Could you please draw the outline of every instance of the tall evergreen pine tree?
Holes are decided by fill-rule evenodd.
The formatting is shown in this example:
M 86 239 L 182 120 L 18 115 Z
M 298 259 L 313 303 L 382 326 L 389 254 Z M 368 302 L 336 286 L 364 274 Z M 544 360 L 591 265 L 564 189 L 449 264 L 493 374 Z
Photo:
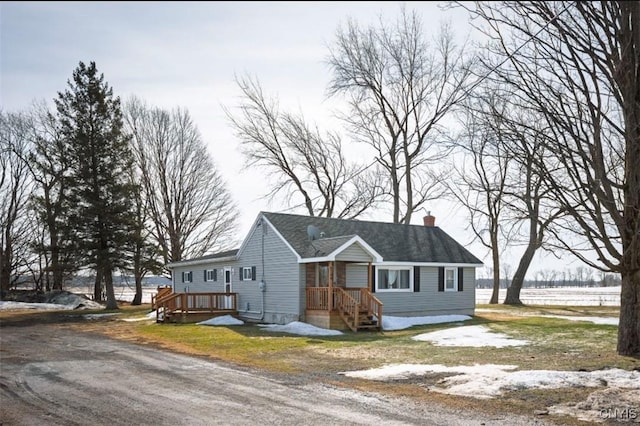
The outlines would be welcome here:
M 113 97 L 113 91 L 104 80 L 103 74 L 99 74 L 93 61 L 87 67 L 82 61 L 73 73 L 73 81 L 68 81 L 68 88 L 64 93 L 60 92 L 55 102 L 62 132 L 69 150 L 71 169 L 68 193 L 68 223 L 75 234 L 72 239 L 74 249 L 82 260 L 83 266 L 94 269 L 96 277 L 94 291 L 95 300 L 102 301 L 102 289 L 106 290 L 107 309 L 118 309 L 114 293 L 112 273 L 117 268 L 124 267 L 127 259 L 126 253 L 132 240 L 132 202 L 133 192 L 128 176 L 131 172 L 133 163 L 127 137 L 122 130 L 122 116 L 119 97 Z

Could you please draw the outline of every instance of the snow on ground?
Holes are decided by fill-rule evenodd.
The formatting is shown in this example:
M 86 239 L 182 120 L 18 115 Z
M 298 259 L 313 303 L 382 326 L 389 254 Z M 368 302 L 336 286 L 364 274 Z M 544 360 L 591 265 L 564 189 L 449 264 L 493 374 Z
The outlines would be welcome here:
M 468 366 L 457 366 L 449 367 L 441 365 L 401 364 L 390 364 L 382 367 L 368 370 L 345 372 L 339 374 L 351 377 L 382 381 L 394 379 L 403 379 L 437 373 L 445 373 L 451 375 L 439 381 L 437 386 L 429 386 L 429 390 L 437 392 L 483 399 L 496 397 L 509 390 L 519 390 L 531 388 L 544 389 L 571 387 L 612 387 L 636 390 L 640 390 L 640 371 L 629 371 L 618 369 L 597 370 L 592 372 L 541 370 L 531 370 L 513 371 L 518 367 L 513 365 L 495 365 L 491 364 Z
M 329 336 L 342 335 L 343 333 L 337 330 L 332 330 L 320 328 L 307 323 L 295 321 L 284 325 L 270 324 L 260 325 L 264 330 L 274 332 L 281 332 L 309 336 Z
M 521 289 L 520 298 L 523 303 L 529 305 L 555 305 L 588 306 L 620 306 L 621 286 L 614 287 L 565 287 L 531 288 L 529 287 Z M 476 291 L 476 303 L 481 304 L 488 304 L 493 291 L 491 288 L 484 289 L 478 288 Z M 502 288 L 499 292 L 498 300 L 501 304 L 506 296 L 506 289 Z
M 43 297 L 47 298 L 42 303 L 11 301 L 0 301 L 0 310 L 31 309 L 54 310 L 94 309 L 104 309 L 103 305 L 76 294 L 64 291 L 50 292 Z
M 216 317 L 203 321 L 196 323 L 199 325 L 224 326 L 237 325 L 243 325 L 244 321 L 238 319 L 230 315 L 226 315 L 222 316 Z
M 609 317 L 598 317 L 576 316 L 572 316 L 550 315 L 542 315 L 546 318 L 557 318 L 569 320 L 574 321 L 582 321 L 591 322 L 595 324 L 604 325 L 615 325 L 615 326 L 619 325 L 619 318 Z
M 31 309 L 46 310 L 72 310 L 76 308 L 72 305 L 68 305 L 49 303 L 32 303 L 22 302 L 4 301 L 0 301 L 0 310 L 27 310 Z
M 465 321 L 471 319 L 471 316 L 461 315 L 448 315 L 434 316 L 412 317 L 404 317 L 388 316 L 384 315 L 382 323 L 382 328 L 388 331 L 405 329 L 414 326 L 418 325 L 439 324 L 444 323 Z M 275 331 L 303 335 L 333 335 L 344 334 L 336 330 L 330 330 L 319 328 L 309 324 L 301 322 L 293 322 L 285 325 L 276 325 L 272 324 L 266 325 L 259 325 L 270 331 Z
M 156 311 L 154 310 L 143 316 L 139 317 L 122 318 L 121 320 L 127 322 L 135 322 L 139 321 L 152 320 L 150 319 L 156 320 L 157 316 Z
M 484 326 L 476 325 L 474 326 L 465 326 L 436 331 L 422 334 L 412 337 L 413 340 L 420 341 L 429 341 L 438 346 L 466 346 L 477 347 L 490 346 L 500 348 L 508 346 L 520 346 L 528 344 L 528 341 L 513 339 L 503 334 L 495 333 Z
M 547 314 L 530 313 L 526 312 L 521 313 L 515 311 L 486 308 L 476 308 L 474 312 L 490 312 L 505 313 L 510 315 L 542 317 L 547 318 L 556 318 L 574 321 L 583 321 L 601 325 L 619 325 L 619 318 L 615 317 L 604 317 L 582 316 L 567 316 Z
M 403 317 L 389 316 L 383 315 L 382 328 L 388 331 L 405 329 L 413 326 L 446 323 L 464 321 L 472 319 L 470 316 L 464 315 L 447 315 L 433 316 L 411 317 Z

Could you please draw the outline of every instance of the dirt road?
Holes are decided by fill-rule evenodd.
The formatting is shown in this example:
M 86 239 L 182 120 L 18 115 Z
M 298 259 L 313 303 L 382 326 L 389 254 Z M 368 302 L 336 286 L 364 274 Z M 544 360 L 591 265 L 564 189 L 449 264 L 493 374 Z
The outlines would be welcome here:
M 273 377 L 259 372 L 243 370 L 222 364 L 111 339 L 98 335 L 81 333 L 61 324 L 3 324 L 0 330 L 0 425 L 317 425 L 341 425 L 352 424 L 375 425 L 516 425 L 543 424 L 537 419 L 515 418 L 506 414 L 503 418 L 483 418 L 467 412 L 457 412 L 441 407 L 419 405 L 410 401 L 330 386 L 315 382 L 309 383 L 296 376 Z

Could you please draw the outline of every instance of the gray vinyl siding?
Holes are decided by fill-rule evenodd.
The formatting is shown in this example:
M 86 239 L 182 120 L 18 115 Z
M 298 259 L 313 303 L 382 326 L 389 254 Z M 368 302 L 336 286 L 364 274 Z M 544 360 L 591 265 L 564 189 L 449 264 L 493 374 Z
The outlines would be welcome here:
M 420 292 L 378 292 L 374 294 L 383 304 L 383 314 L 394 316 L 423 316 L 457 314 L 473 315 L 475 307 L 475 267 L 463 268 L 463 292 L 438 292 L 438 267 L 420 267 Z
M 346 264 L 346 287 L 351 287 L 366 288 L 368 285 L 368 265 L 354 264 Z
M 301 314 L 300 307 L 300 266 L 295 255 L 278 236 L 275 231 L 266 224 L 256 228 L 249 237 L 237 263 L 239 267 L 256 267 L 256 279 L 252 281 L 235 281 L 233 290 L 238 293 L 238 310 L 245 311 L 248 303 L 250 312 L 262 311 L 262 295 L 259 286 L 260 281 L 264 279 L 266 290 L 264 294 L 264 322 L 284 324 L 288 322 L 298 320 Z M 259 316 L 254 313 L 246 313 L 247 318 Z M 264 252 L 263 249 L 263 236 L 264 238 Z M 263 229 L 267 230 L 263 235 Z M 243 316 L 241 311 L 239 316 Z
M 372 260 L 370 254 L 369 256 L 360 245 L 356 243 L 354 243 L 341 252 L 336 256 L 336 260 L 341 261 L 351 261 L 368 262 Z
M 224 268 L 233 268 L 232 279 L 232 291 L 237 292 L 236 282 L 239 278 L 237 264 L 234 262 L 228 262 L 200 264 L 189 266 L 177 267 L 173 269 L 174 277 L 174 292 L 205 293 L 221 293 L 225 291 L 224 284 Z M 217 281 L 204 281 L 204 270 L 217 269 Z M 190 283 L 182 283 L 182 272 L 188 272 L 192 271 L 193 281 Z
M 269 226 L 265 224 L 267 231 L 264 235 L 264 264 L 262 253 L 262 227 L 258 227 L 250 236 L 239 258 L 233 262 L 212 262 L 189 266 L 178 266 L 174 268 L 174 292 L 224 292 L 224 267 L 232 267 L 232 292 L 237 293 L 237 306 L 240 318 L 259 320 L 261 316 L 264 322 L 284 324 L 293 321 L 299 320 L 304 304 L 304 295 L 301 289 L 301 265 L 297 263 L 297 258 Z M 240 280 L 242 267 L 255 267 L 256 274 L 253 280 Z M 218 269 L 216 282 L 204 282 L 204 270 Z M 182 283 L 182 271 L 192 271 L 193 279 L 191 283 Z M 264 313 L 263 310 L 263 295 L 259 287 L 260 281 L 264 279 L 266 287 L 264 294 Z

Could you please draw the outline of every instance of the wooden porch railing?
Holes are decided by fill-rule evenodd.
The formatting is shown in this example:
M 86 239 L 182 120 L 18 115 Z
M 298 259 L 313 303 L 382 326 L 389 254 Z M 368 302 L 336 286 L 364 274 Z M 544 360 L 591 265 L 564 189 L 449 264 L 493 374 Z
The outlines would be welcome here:
M 360 294 L 360 306 L 364 308 L 368 313 L 368 314 L 376 317 L 378 322 L 378 327 L 380 331 L 382 329 L 382 325 L 383 303 L 376 297 L 366 288 L 362 288 Z
M 233 312 L 237 311 L 237 293 L 172 293 L 160 298 L 156 299 L 156 317 L 157 321 L 164 321 L 167 317 L 178 313 L 183 314 L 187 314 L 191 312 L 212 312 L 210 313 L 225 311 Z
M 310 287 L 306 289 L 306 310 L 328 310 L 329 291 L 328 287 Z

